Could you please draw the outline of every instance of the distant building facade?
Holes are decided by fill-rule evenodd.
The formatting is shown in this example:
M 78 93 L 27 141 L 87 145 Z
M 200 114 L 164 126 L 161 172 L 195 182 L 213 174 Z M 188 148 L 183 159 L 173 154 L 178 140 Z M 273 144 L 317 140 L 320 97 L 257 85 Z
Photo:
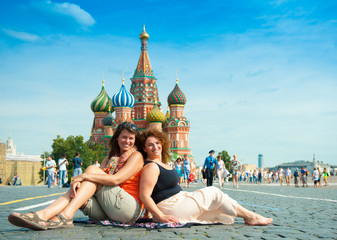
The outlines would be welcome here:
M 317 161 L 315 155 L 314 155 L 312 161 L 308 161 L 302 160 L 292 162 L 284 163 L 280 164 L 275 167 L 275 170 L 281 167 L 284 169 L 288 167 L 289 167 L 292 172 L 293 172 L 297 169 L 295 168 L 301 169 L 301 167 L 305 167 L 309 172 L 311 175 L 314 169 L 314 168 L 318 168 L 322 171 L 325 167 L 329 173 L 333 168 L 329 165 L 322 162 L 324 161 Z
M 20 154 L 16 154 L 16 149 L 13 151 L 7 151 L 9 150 L 13 150 L 13 141 L 10 137 L 6 144 L 0 142 L 0 177 L 3 185 L 13 184 L 13 177 L 17 174 L 19 177 L 19 183 L 21 179 L 23 185 L 33 185 L 44 184 L 40 180 L 39 172 L 42 167 L 42 161 L 44 160 L 39 157 L 41 156 L 32 156 Z

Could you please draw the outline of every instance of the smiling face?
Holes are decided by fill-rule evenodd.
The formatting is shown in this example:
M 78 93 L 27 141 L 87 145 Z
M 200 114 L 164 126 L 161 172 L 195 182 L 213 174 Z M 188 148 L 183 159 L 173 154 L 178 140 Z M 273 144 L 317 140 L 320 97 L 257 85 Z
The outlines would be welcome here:
M 128 130 L 124 129 L 124 131 L 123 129 L 117 139 L 120 150 L 120 154 L 122 154 L 127 151 L 131 149 L 134 146 L 136 138 L 135 134 L 129 132 Z
M 161 160 L 162 149 L 162 145 L 160 141 L 156 138 L 152 136 L 151 136 L 147 138 L 145 142 L 144 150 L 147 154 L 147 156 L 148 158 L 153 160 L 155 159 L 159 159 Z

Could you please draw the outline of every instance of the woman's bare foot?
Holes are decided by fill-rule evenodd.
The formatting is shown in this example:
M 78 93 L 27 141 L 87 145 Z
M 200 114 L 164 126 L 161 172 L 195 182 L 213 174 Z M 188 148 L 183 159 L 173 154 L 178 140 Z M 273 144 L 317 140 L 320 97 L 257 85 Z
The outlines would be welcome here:
M 250 217 L 244 218 L 244 220 L 247 225 L 256 226 L 264 226 L 270 224 L 271 222 L 272 224 L 273 218 L 266 218 L 260 215 L 256 214 L 254 215 L 256 216 L 252 216 Z

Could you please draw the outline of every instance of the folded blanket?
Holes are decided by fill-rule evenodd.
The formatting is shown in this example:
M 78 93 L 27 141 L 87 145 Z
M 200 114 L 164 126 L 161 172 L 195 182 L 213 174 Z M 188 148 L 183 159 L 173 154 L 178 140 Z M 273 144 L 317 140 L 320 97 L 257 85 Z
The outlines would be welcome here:
M 106 226 L 110 226 L 127 228 L 131 227 L 132 228 L 138 228 L 155 229 L 172 228 L 176 228 L 189 227 L 193 225 L 204 225 L 206 224 L 194 223 L 159 223 L 155 222 L 154 223 L 152 219 L 140 219 L 138 220 L 134 223 L 123 223 L 115 221 L 106 220 L 102 221 L 94 221 L 89 219 L 84 221 L 78 220 L 74 220 L 74 223 L 93 223 L 102 225 Z

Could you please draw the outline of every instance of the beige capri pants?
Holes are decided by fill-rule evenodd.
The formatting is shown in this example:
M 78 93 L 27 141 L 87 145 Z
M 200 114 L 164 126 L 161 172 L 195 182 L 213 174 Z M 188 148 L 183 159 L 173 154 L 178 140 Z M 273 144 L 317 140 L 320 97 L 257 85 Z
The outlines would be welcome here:
M 96 221 L 103 220 L 109 220 L 118 221 L 124 223 L 131 223 L 136 221 L 141 215 L 143 210 L 142 210 L 141 206 L 134 197 L 118 186 L 102 186 L 102 188 L 91 197 L 82 212 L 86 215 L 91 219 Z
M 216 187 L 208 187 L 192 192 L 188 192 L 182 191 L 169 198 L 162 201 L 157 204 L 158 208 L 166 215 L 172 215 L 176 217 L 181 223 L 191 222 L 200 223 L 212 223 L 233 224 L 236 218 L 237 214 L 236 210 L 237 206 L 237 202 L 224 193 Z

